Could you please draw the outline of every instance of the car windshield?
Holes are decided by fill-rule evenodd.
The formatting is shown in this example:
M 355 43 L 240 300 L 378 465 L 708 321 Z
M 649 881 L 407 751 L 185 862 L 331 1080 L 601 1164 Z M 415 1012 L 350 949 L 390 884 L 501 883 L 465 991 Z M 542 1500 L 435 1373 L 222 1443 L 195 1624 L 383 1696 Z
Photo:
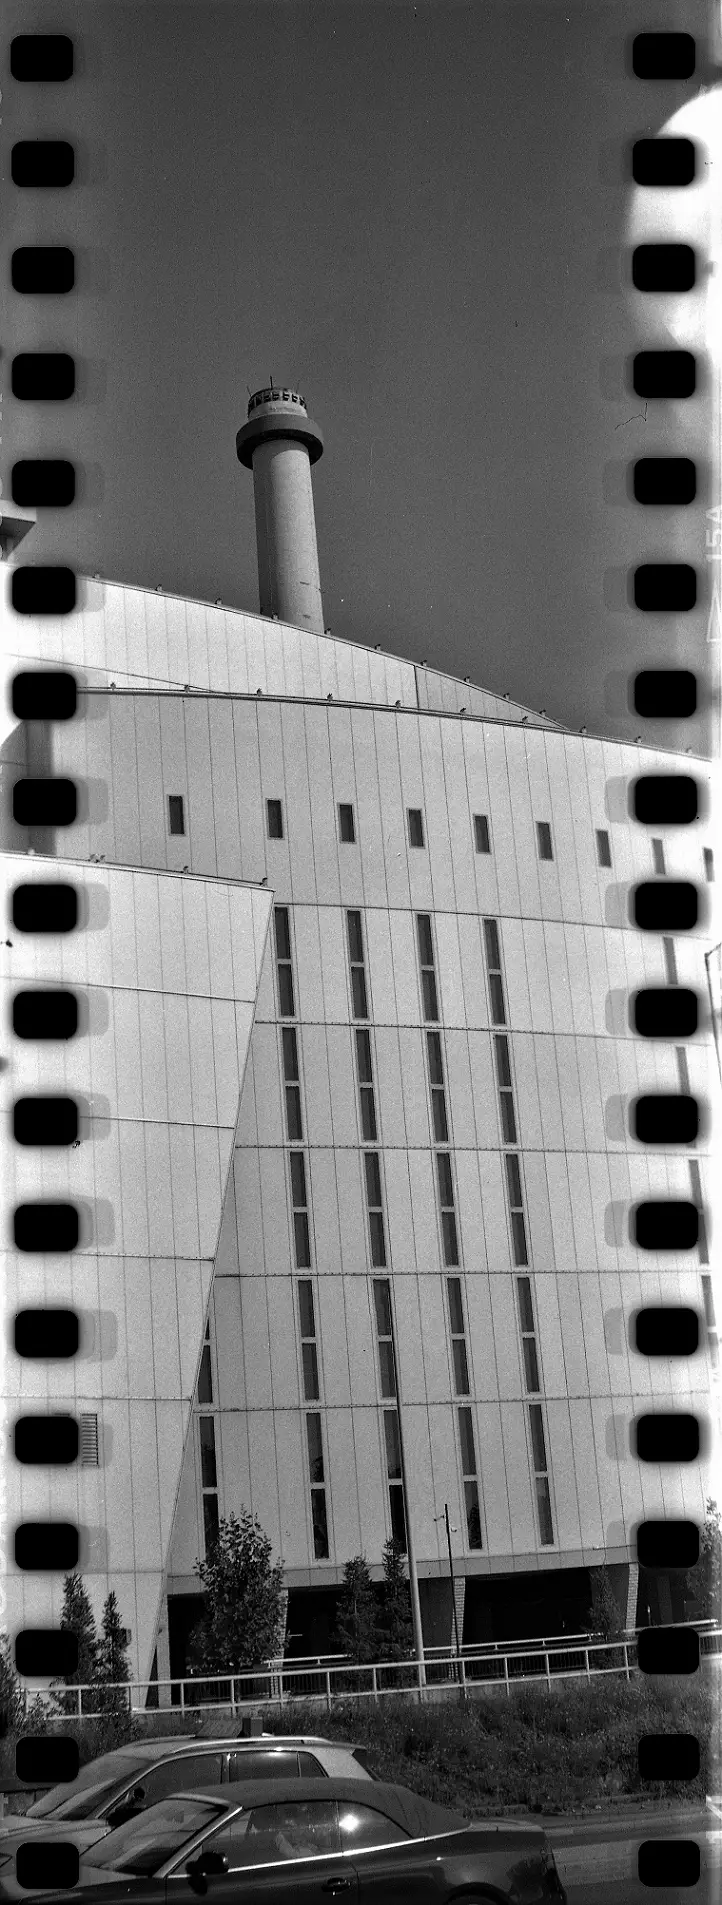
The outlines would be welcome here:
M 175 1797 L 159 1802 L 131 1821 L 112 1832 L 97 1845 L 93 1846 L 83 1863 L 84 1870 L 102 1869 L 142 1876 L 154 1875 L 166 1861 L 183 1850 L 205 1826 L 209 1826 L 222 1817 L 226 1809 L 222 1804 L 197 1797 Z
M 85 1766 L 73 1782 L 57 1785 L 28 1808 L 27 1817 L 41 1818 L 58 1813 L 63 1817 L 82 1818 L 94 1816 L 95 1808 L 103 1802 L 99 1795 L 110 1796 L 113 1788 L 131 1779 L 144 1769 L 146 1761 L 125 1752 L 120 1751 L 102 1756 Z M 78 1810 L 68 1810 L 77 1806 Z

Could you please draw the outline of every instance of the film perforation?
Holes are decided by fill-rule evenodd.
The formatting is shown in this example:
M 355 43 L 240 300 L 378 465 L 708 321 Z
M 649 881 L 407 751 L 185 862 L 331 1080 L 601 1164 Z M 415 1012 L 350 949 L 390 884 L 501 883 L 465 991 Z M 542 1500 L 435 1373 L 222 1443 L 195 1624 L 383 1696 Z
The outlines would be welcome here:
M 57 84 L 65 82 L 72 78 L 74 69 L 74 52 L 73 41 L 68 35 L 56 34 L 31 33 L 15 35 L 10 44 L 10 71 L 14 80 L 27 84 Z
M 11 150 L 11 182 L 22 189 L 56 189 L 69 187 L 75 179 L 75 157 L 72 145 L 68 141 L 53 139 L 34 139 L 15 142 Z

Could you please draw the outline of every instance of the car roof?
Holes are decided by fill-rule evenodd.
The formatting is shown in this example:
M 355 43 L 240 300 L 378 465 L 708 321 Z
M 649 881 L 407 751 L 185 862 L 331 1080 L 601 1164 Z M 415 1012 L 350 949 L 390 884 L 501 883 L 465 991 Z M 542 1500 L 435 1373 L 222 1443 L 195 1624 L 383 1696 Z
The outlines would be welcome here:
M 252 1750 L 260 1747 L 266 1749 L 317 1745 L 339 1747 L 349 1750 L 354 1750 L 353 1744 L 348 1741 L 329 1740 L 321 1736 L 299 1734 L 285 1735 L 264 1734 L 254 1736 L 167 1736 L 163 1739 L 130 1743 L 121 1749 L 128 1757 L 149 1759 L 167 1756 L 170 1751 L 191 1752 L 233 1749 Z
M 180 1784 L 176 1793 L 167 1797 L 205 1798 L 224 1803 L 227 1810 L 248 1809 L 264 1804 L 297 1802 L 333 1798 L 353 1804 L 368 1804 L 393 1819 L 413 1836 L 418 1836 L 464 1829 L 468 1823 L 464 1817 L 403 1787 L 383 1782 L 374 1782 L 370 1788 L 360 1787 L 357 1778 L 332 1778 L 324 1780 L 321 1794 L 318 1780 L 308 1778 L 234 1781 L 231 1787 L 227 1784 L 204 1785 L 186 1794 Z

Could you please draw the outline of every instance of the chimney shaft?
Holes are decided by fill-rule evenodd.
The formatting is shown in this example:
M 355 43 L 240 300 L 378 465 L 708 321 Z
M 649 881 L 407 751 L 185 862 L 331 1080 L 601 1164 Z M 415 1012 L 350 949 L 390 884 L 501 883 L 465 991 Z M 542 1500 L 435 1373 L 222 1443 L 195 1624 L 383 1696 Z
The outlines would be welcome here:
M 323 439 L 317 426 L 308 417 L 304 400 L 297 392 L 274 385 L 252 394 L 248 407 L 248 420 L 235 437 L 240 463 L 253 470 L 258 563 L 260 612 L 322 635 L 324 627 L 310 466 L 322 455 Z

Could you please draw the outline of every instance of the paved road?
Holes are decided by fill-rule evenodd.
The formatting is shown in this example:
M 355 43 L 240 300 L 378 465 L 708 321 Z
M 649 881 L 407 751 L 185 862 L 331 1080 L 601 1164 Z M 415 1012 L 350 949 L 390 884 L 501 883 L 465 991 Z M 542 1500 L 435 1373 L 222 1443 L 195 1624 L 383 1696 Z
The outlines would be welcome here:
M 694 1838 L 700 1846 L 702 1869 L 699 1885 L 694 1888 L 695 1905 L 719 1905 L 722 1862 L 722 1828 L 714 1811 L 668 1811 L 657 1815 L 645 1809 L 609 1820 L 590 1818 L 577 1823 L 545 1821 L 562 1879 L 567 1889 L 569 1905 L 654 1905 L 657 1899 L 665 1905 L 689 1905 L 690 1892 L 687 1888 L 642 1886 L 637 1877 L 637 1850 L 643 1839 Z

